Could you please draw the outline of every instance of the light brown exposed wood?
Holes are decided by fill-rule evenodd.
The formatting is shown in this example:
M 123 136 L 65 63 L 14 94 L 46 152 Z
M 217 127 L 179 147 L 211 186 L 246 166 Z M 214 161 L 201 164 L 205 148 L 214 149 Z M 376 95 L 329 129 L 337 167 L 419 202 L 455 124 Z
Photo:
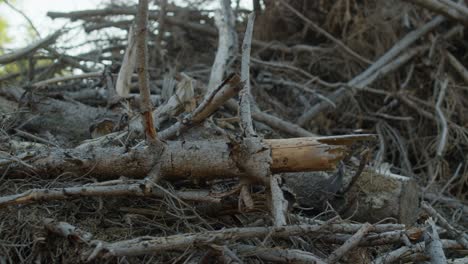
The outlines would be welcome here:
M 346 155 L 346 146 L 358 140 L 368 140 L 373 139 L 374 135 L 364 135 L 332 136 L 330 137 L 309 137 L 282 139 L 269 139 L 265 142 L 271 146 L 273 163 L 271 167 L 272 171 L 276 173 L 283 172 L 312 171 L 325 171 L 335 169 L 336 163 Z
M 345 156 L 345 147 L 329 145 L 321 143 L 314 138 L 293 138 L 291 139 L 267 140 L 267 143 L 271 146 L 273 163 L 271 168 L 275 172 L 291 172 L 300 171 L 323 170 L 330 170 L 334 169 L 337 162 Z

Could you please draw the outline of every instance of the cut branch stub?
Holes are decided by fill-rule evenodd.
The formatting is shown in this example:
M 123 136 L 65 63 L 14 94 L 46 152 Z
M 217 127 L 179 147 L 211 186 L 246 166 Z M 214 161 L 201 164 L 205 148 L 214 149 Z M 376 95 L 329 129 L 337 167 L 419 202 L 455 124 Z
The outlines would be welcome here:
M 318 138 L 307 138 L 274 139 L 270 140 L 267 140 L 272 150 L 272 155 L 273 161 L 271 169 L 276 173 L 283 172 L 334 170 L 337 164 L 346 154 L 346 149 L 345 145 L 332 144 L 328 143 L 322 143 Z

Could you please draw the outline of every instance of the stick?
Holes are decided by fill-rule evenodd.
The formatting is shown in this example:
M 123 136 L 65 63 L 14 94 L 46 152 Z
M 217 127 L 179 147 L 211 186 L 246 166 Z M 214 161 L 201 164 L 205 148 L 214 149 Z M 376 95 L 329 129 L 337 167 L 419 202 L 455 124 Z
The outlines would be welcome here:
M 355 234 L 342 245 L 331 253 L 329 257 L 327 259 L 327 263 L 334 263 L 341 259 L 345 254 L 358 245 L 364 236 L 369 232 L 373 230 L 373 226 L 369 223 L 365 223 Z
M 434 264 L 446 264 L 447 262 L 443 249 L 443 245 L 439 237 L 434 221 L 430 217 L 427 222 L 428 222 L 430 226 L 429 226 L 424 234 L 425 252 L 430 258 L 431 263 Z
M 148 69 L 148 62 L 147 33 L 148 7 L 148 0 L 139 0 L 138 11 L 136 18 L 137 31 L 136 36 L 136 48 L 138 60 L 137 63 L 137 69 L 141 99 L 141 104 L 142 120 L 148 145 L 153 148 L 162 147 L 162 142 L 157 137 L 157 135 L 153 121 L 152 110 L 153 112 L 150 96 Z
M 399 41 L 389 50 L 377 60 L 368 68 L 363 72 L 348 82 L 348 86 L 360 88 L 370 84 L 366 79 L 373 75 L 376 76 L 375 74 L 378 70 L 386 65 L 396 58 L 400 53 L 404 51 L 421 37 L 426 34 L 445 21 L 445 18 L 441 16 L 437 16 L 425 25 L 409 33 Z M 305 113 L 299 118 L 297 123 L 301 126 L 303 126 L 320 113 L 330 107 L 329 103 L 325 102 L 320 102 Z M 345 87 L 341 87 L 328 98 L 336 104 L 351 94 L 348 92 L 349 88 Z M 367 83 L 364 86 L 363 83 Z
M 447 50 L 446 54 L 449 62 L 452 66 L 458 73 L 463 80 L 464 80 L 465 84 L 468 84 L 468 71 L 460 61 L 456 58 L 449 52 Z
M 410 247 L 409 246 L 405 246 L 398 249 L 385 254 L 379 257 L 372 262 L 372 264 L 381 264 L 392 263 L 396 261 L 402 257 L 402 256 L 414 253 L 424 252 L 426 247 L 424 242 L 420 242 Z M 442 239 L 441 241 L 443 248 L 450 249 L 460 249 L 462 248 L 460 244 L 453 240 L 446 240 Z
M 255 14 L 251 13 L 248 17 L 248 21 L 243 43 L 242 48 L 241 76 L 241 79 L 244 85 L 244 86 L 240 93 L 240 102 L 239 109 L 240 121 L 243 132 L 245 137 L 251 137 L 256 135 L 252 124 L 251 107 L 252 98 L 250 80 L 250 56 L 251 44 Z
M 10 53 L 0 56 L 0 64 L 7 64 L 13 62 L 22 58 L 28 55 L 29 54 L 34 52 L 39 49 L 49 45 L 55 41 L 63 32 L 63 30 L 59 30 L 54 33 L 53 33 L 46 37 L 35 42 L 28 46 Z
M 318 33 L 323 35 L 334 43 L 347 53 L 358 60 L 367 64 L 371 64 L 372 62 L 358 54 L 343 43 L 341 40 L 337 39 L 330 34 L 305 16 L 289 4 L 283 0 L 279 0 L 279 3 L 283 5 L 288 9 L 294 13 L 300 18 L 306 22 L 309 25 Z
M 135 33 L 135 29 L 134 25 L 131 25 L 128 34 L 128 41 L 124 56 L 120 70 L 118 75 L 115 89 L 118 95 L 122 97 L 126 97 L 129 95 L 131 83 L 131 77 L 132 77 L 136 62 L 136 56 Z M 110 89 L 114 87 L 110 87 Z
M 81 186 L 61 188 L 36 189 L 32 189 L 19 194 L 0 197 L 0 208 L 16 205 L 24 205 L 36 203 L 44 201 L 63 200 L 75 199 L 83 197 L 110 197 L 129 196 L 152 197 L 161 198 L 165 196 L 164 192 L 155 188 L 148 188 L 144 179 L 133 183 L 127 183 L 104 186 L 96 185 Z M 176 191 L 175 195 L 181 199 L 201 202 L 206 203 L 220 203 L 220 199 L 215 197 L 211 197 L 209 191 L 197 190 L 199 191 Z
M 267 165 L 272 173 L 319 170 L 332 170 L 336 168 L 338 162 L 346 155 L 348 146 L 356 141 L 373 139 L 373 135 L 351 135 L 347 136 L 339 136 L 312 138 L 273 139 L 264 141 L 262 150 L 249 156 L 245 155 L 241 146 L 236 143 L 225 139 L 206 141 L 168 141 L 165 150 L 157 159 L 162 165 L 161 172 L 167 180 L 174 180 L 189 177 L 193 179 L 204 179 L 242 177 L 264 181 L 268 179 L 258 179 L 253 175 L 246 175 L 247 171 L 265 165 L 261 161 L 255 162 L 255 156 L 269 153 L 272 163 Z M 90 148 L 68 149 L 52 148 L 39 150 L 33 157 L 27 154 L 29 166 L 16 162 L 7 166 L 0 166 L 0 173 L 4 173 L 8 168 L 8 177 L 23 177 L 29 173 L 35 173 L 45 177 L 55 177 L 65 172 L 80 175 L 84 173 L 102 179 L 116 178 L 123 174 L 133 178 L 145 178 L 154 165 L 154 159 L 148 159 L 148 152 L 146 148 L 138 148 L 129 150 L 124 147 L 88 147 Z
M 240 89 L 240 79 L 238 75 L 232 74 L 223 81 L 218 87 L 207 94 L 202 102 L 193 112 L 180 121 L 171 126 L 160 133 L 160 138 L 164 140 L 172 138 L 187 130 L 189 127 L 195 126 L 199 124 L 214 113 L 214 112 L 228 100 L 238 93 Z
M 455 20 L 465 25 L 468 25 L 468 10 L 464 7 L 452 2 L 453 4 L 447 3 L 452 1 L 436 0 L 404 0 L 406 1 L 422 7 L 434 12 L 442 15 L 453 20 Z
M 279 182 L 280 178 L 278 175 L 271 175 L 270 180 L 271 203 L 271 213 L 273 217 L 274 221 L 274 227 L 278 227 L 286 225 L 286 216 L 288 203 L 285 199 L 282 191 L 279 186 Z
M 255 121 L 261 122 L 273 128 L 288 134 L 292 136 L 301 137 L 307 137 L 318 136 L 312 133 L 301 127 L 293 123 L 284 120 L 280 118 L 270 114 L 254 109 L 252 113 L 252 116 Z M 225 105 L 228 109 L 234 112 L 238 112 L 238 105 L 234 99 L 227 101 Z
M 421 204 L 422 209 L 423 209 L 431 216 L 436 220 L 438 220 L 438 223 L 447 230 L 448 235 L 452 238 L 456 240 L 467 249 L 468 249 L 468 241 L 465 236 L 466 236 L 464 232 L 459 231 L 452 226 L 451 224 L 428 203 L 423 201 Z
M 74 75 L 65 76 L 57 77 L 37 82 L 31 85 L 34 87 L 37 88 L 42 88 L 54 83 L 64 82 L 67 81 L 80 79 L 95 78 L 102 78 L 103 73 L 99 71 L 100 72 L 92 72 Z
M 230 4 L 230 0 L 220 0 L 221 8 L 215 14 L 215 22 L 219 32 L 218 44 L 218 48 L 216 54 L 215 60 L 212 68 L 208 85 L 208 93 L 210 93 L 216 88 L 218 84 L 222 82 L 224 74 L 226 70 L 227 64 L 230 57 L 234 57 L 236 52 L 237 46 L 237 36 L 234 30 L 234 16 Z
M 277 247 L 273 248 L 269 248 L 253 246 L 244 244 L 234 246 L 234 249 L 244 256 L 250 256 L 257 257 L 263 260 L 267 261 L 285 263 L 304 263 L 327 264 L 322 260 L 313 254 L 309 252 L 295 249 L 282 249 Z
M 180 234 L 163 237 L 152 237 L 148 236 L 110 243 L 101 241 L 92 241 L 96 244 L 100 242 L 103 246 L 103 250 L 97 255 L 104 258 L 110 257 L 123 256 L 135 256 L 145 254 L 153 254 L 164 251 L 173 250 L 185 249 L 192 246 L 201 246 L 216 243 L 225 243 L 229 241 L 234 241 L 242 239 L 267 237 L 285 237 L 334 232 L 326 225 L 311 225 L 303 224 L 301 225 L 291 225 L 279 227 L 256 227 L 228 228 L 220 230 L 185 234 Z
M 441 108 L 441 105 L 444 99 L 448 84 L 449 81 L 447 77 L 440 85 L 440 90 L 437 101 L 435 107 L 438 118 L 439 124 L 441 128 L 441 133 L 436 153 L 437 157 L 442 157 L 445 150 L 445 147 L 447 142 L 448 128 L 447 121 Z

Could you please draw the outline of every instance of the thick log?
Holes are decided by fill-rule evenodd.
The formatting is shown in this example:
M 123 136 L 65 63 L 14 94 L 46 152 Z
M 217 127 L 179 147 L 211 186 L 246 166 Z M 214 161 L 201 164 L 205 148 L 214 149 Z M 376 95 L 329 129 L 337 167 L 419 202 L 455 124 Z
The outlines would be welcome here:
M 356 178 L 354 171 L 346 170 L 329 173 L 321 171 L 309 171 L 290 173 L 285 173 L 283 176 L 284 181 L 283 188 L 289 192 L 294 198 L 294 202 L 300 207 L 305 208 L 310 208 L 320 212 L 330 203 L 338 210 L 343 212 L 343 216 L 350 217 L 354 220 L 361 221 L 377 222 L 387 218 L 393 218 L 404 224 L 412 224 L 417 216 L 417 212 L 419 209 L 419 189 L 416 183 L 411 179 L 407 177 L 393 174 L 387 169 L 383 169 L 367 168 Z
M 261 148 L 253 153 L 248 153 L 242 143 L 225 140 L 197 141 L 168 141 L 164 152 L 158 157 L 151 153 L 145 147 L 129 150 L 123 147 L 112 147 L 107 148 L 91 147 L 84 149 L 67 149 L 53 148 L 41 150 L 36 153 L 29 153 L 30 160 L 23 160 L 35 169 L 28 168 L 24 163 L 10 164 L 9 169 L 5 166 L 0 167 L 0 173 L 4 173 L 8 169 L 7 176 L 12 177 L 21 177 L 26 175 L 35 174 L 48 178 L 57 176 L 65 172 L 74 174 L 78 176 L 86 173 L 102 180 L 124 176 L 131 178 L 144 178 L 156 163 L 160 163 L 162 175 L 168 179 L 175 179 L 186 178 L 199 179 L 245 177 L 253 177 L 252 180 L 261 181 L 265 180 L 261 174 L 259 167 L 267 165 L 272 173 L 288 171 L 308 171 L 331 170 L 335 169 L 337 162 L 345 156 L 347 148 L 353 141 L 369 139 L 370 135 L 352 135 L 344 137 L 330 137 L 264 140 Z
M 419 209 L 419 189 L 416 183 L 413 179 L 391 173 L 388 169 L 365 169 L 348 192 L 345 194 L 348 204 L 345 215 L 350 216 L 352 215 L 354 220 L 360 221 L 364 219 L 370 222 L 376 222 L 386 218 L 393 218 L 397 219 L 399 223 L 408 224 L 413 224 L 417 217 Z

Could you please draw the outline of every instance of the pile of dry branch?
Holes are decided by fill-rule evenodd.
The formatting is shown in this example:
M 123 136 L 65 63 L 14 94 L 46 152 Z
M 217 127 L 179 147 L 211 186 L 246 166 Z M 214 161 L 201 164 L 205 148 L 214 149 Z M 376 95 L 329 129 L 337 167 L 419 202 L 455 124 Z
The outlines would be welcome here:
M 74 263 L 78 262 L 119 263 L 392 263 L 468 263 L 468 201 L 468 74 L 464 28 L 468 23 L 468 9 L 463 1 L 440 0 L 362 1 L 253 0 L 254 11 L 239 7 L 239 1 L 185 1 L 182 6 L 163 0 L 156 1 L 140 0 L 137 5 L 113 4 L 97 9 L 65 13 L 49 12 L 50 19 L 70 20 L 70 26 L 45 37 L 37 28 L 38 41 L 22 49 L 6 51 L 0 57 L 0 200 L 0 263 Z M 78 29 L 92 35 L 82 44 L 72 40 Z M 27 17 L 7 2 L 16 13 Z

